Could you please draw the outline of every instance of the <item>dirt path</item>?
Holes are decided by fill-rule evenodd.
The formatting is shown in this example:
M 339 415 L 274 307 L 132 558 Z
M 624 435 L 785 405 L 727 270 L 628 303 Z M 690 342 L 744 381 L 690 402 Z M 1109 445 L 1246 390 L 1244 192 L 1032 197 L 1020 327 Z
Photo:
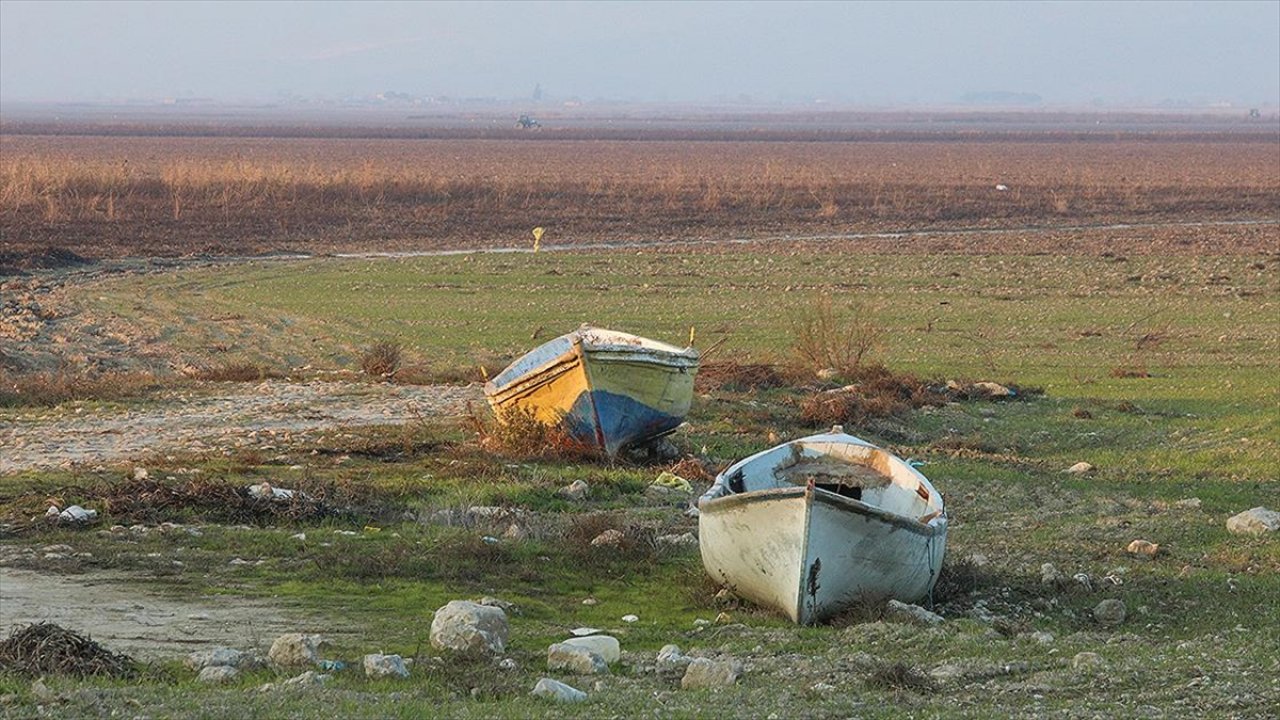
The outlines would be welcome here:
M 268 452 L 310 434 L 374 424 L 396 424 L 460 415 L 468 401 L 484 402 L 480 386 L 402 386 L 383 384 L 319 381 L 303 383 L 271 381 L 256 385 L 229 383 L 215 395 L 168 394 L 145 406 L 126 409 L 66 409 L 0 417 L 0 475 L 29 469 L 118 462 L 150 453 L 179 451 L 206 452 L 253 446 Z
M 0 630 L 6 638 L 15 628 L 38 622 L 51 622 L 91 638 L 114 652 L 123 652 L 142 660 L 171 660 L 193 651 L 221 645 L 242 649 L 256 648 L 265 652 L 276 637 L 287 632 L 317 632 L 316 624 L 302 615 L 244 599 L 213 598 L 173 599 L 145 592 L 125 574 L 104 572 L 73 575 L 62 575 L 0 566 Z

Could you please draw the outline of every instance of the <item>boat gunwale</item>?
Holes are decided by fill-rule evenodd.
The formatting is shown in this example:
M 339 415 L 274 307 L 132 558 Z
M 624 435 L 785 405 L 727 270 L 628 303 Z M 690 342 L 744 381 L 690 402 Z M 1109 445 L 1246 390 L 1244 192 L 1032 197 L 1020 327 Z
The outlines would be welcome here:
M 768 502 L 789 499 L 795 497 L 803 497 L 814 502 L 819 502 L 895 526 L 921 536 L 932 537 L 945 533 L 947 524 L 945 513 L 924 524 L 915 519 L 899 515 L 861 501 L 852 499 L 824 489 L 797 486 L 785 488 L 776 488 L 723 495 L 713 498 L 704 498 L 699 504 L 700 514 L 713 513 L 728 509 L 736 505 Z

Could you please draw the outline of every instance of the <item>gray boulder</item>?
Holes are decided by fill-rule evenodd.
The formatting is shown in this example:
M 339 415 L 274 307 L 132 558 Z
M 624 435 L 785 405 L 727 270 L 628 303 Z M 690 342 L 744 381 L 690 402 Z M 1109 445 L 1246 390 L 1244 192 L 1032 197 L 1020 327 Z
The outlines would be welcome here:
M 564 640 L 562 644 L 570 645 L 586 649 L 602 657 L 606 663 L 611 664 L 620 661 L 620 643 L 616 638 L 606 635 L 592 635 L 584 637 L 575 637 Z
M 295 633 L 289 633 L 279 637 L 274 641 L 268 654 L 270 661 L 274 664 L 281 667 L 300 667 L 317 664 L 320 660 L 319 651 L 323 639 L 318 635 Z
M 197 672 L 207 667 L 228 666 L 243 670 L 249 670 L 261 667 L 265 664 L 262 658 L 254 652 L 244 652 L 231 648 L 219 646 L 208 650 L 198 651 L 189 654 L 184 660 L 184 664 L 188 669 Z
M 562 643 L 557 643 L 550 646 L 548 650 L 547 663 L 548 670 L 562 670 L 578 674 L 599 674 L 608 672 L 607 664 L 603 657 L 584 647 Z
M 197 677 L 197 681 L 203 684 L 224 684 L 233 681 L 239 674 L 239 670 L 233 667 L 227 666 L 209 666 L 203 668 Z
M 942 617 L 919 606 L 903 603 L 897 600 L 889 600 L 887 606 L 886 619 L 897 622 L 929 626 L 940 624 L 944 621 Z
M 1227 529 L 1234 534 L 1260 535 L 1280 530 L 1280 512 L 1273 511 L 1261 506 L 1259 506 L 1235 515 L 1227 520 Z
M 503 652 L 509 635 L 509 626 L 505 612 L 501 608 L 482 605 L 467 601 L 452 601 L 436 611 L 430 630 L 430 641 L 435 648 L 467 653 L 495 654 Z
M 363 659 L 363 666 L 366 676 L 372 678 L 405 678 L 409 677 L 409 671 L 400 655 L 367 654 Z
M 667 644 L 659 652 L 657 656 L 657 669 L 659 673 L 666 673 L 685 672 L 689 665 L 693 659 L 682 654 L 679 647 L 673 644 Z

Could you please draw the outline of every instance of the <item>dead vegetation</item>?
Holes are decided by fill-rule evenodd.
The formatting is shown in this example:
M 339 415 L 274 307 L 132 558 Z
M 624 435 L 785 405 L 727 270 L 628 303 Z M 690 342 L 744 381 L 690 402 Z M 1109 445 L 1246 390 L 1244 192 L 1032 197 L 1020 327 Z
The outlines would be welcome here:
M 0 369 L 0 407 L 53 407 L 65 402 L 94 400 L 107 401 L 133 398 L 163 386 L 164 381 L 153 373 L 140 371 L 95 373 L 73 369 L 65 369 L 56 371 L 15 373 Z
M 847 379 L 857 375 L 879 347 L 886 328 L 875 318 L 874 311 L 856 301 L 849 301 L 843 308 L 837 309 L 830 297 L 824 295 L 795 310 L 791 319 L 791 357 L 798 367 L 815 375 L 828 372 Z
M 503 410 L 497 415 L 483 415 L 469 404 L 469 419 L 478 438 L 480 447 L 489 452 L 513 459 L 549 459 L 579 461 L 597 459 L 600 454 L 598 448 L 575 438 L 560 424 L 542 422 L 531 410 L 524 408 L 510 408 Z
M 366 348 L 361 356 L 360 363 L 361 369 L 365 374 L 375 378 L 384 379 L 393 377 L 401 367 L 403 352 L 403 344 L 392 341 L 380 341 L 372 344 Z
M 176 482 L 142 479 L 126 481 L 87 491 L 88 502 L 102 508 L 103 514 L 115 523 L 154 523 L 187 519 L 230 524 L 268 525 L 278 523 L 300 523 L 315 522 L 328 518 L 352 519 L 374 517 L 385 512 L 391 501 L 372 490 L 334 483 L 314 483 L 303 479 L 289 484 L 291 497 L 271 497 L 269 486 L 264 497 L 255 497 L 245 485 L 202 479 Z
M 857 426 L 877 418 L 900 417 L 915 409 L 930 405 L 943 405 L 952 398 L 940 391 L 937 385 L 928 383 L 911 374 L 893 371 L 879 364 L 862 366 L 845 378 L 854 381 L 842 388 L 814 393 L 800 400 L 800 414 L 802 422 L 811 428 L 841 424 Z
M 15 629 L 7 639 L 0 642 L 0 670 L 28 677 L 51 675 L 85 677 L 135 678 L 138 674 L 137 662 L 128 656 L 112 652 L 86 637 L 51 623 L 37 623 Z
M 588 153 L 576 142 L 503 142 L 459 140 L 447 144 L 318 138 L 43 137 L 3 136 L 0 192 L 10 256 L 0 266 L 33 267 L 49 246 L 91 257 L 216 255 L 368 248 L 395 250 L 520 243 L 539 218 L 555 218 L 558 238 L 660 240 L 695 233 L 847 232 L 853 229 L 1094 222 L 1185 217 L 1189 207 L 1201 218 L 1270 217 L 1280 198 L 1267 138 L 1221 138 L 1215 143 L 1115 141 L 1090 144 L 1051 134 L 1034 143 L 1006 144 L 956 138 L 954 142 L 729 142 L 691 146 L 681 142 L 592 141 Z M 1012 176 L 1021 180 L 1002 192 L 994 188 Z

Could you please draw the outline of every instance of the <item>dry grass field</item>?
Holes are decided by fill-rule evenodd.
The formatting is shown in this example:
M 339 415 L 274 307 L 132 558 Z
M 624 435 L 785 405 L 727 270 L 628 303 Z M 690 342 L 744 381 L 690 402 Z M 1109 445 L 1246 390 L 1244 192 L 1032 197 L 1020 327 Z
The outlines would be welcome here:
M 1280 139 L 1270 134 L 1172 135 L 1158 140 L 1048 133 L 1007 143 L 979 133 L 966 141 L 940 142 L 925 134 L 912 141 L 695 141 L 537 140 L 68 136 L 0 135 L 0 210 L 4 239 L 0 265 L 34 266 L 55 246 L 86 257 L 236 255 L 274 252 L 399 251 L 528 245 L 531 227 L 547 227 L 546 244 L 647 242 L 708 237 L 765 238 L 910 230 L 1273 219 L 1280 204 Z M 1258 244 L 1213 239 L 1218 252 L 1267 250 Z M 1157 236 L 1127 252 L 1168 251 Z M 977 246 L 978 251 L 998 250 L 998 241 Z

